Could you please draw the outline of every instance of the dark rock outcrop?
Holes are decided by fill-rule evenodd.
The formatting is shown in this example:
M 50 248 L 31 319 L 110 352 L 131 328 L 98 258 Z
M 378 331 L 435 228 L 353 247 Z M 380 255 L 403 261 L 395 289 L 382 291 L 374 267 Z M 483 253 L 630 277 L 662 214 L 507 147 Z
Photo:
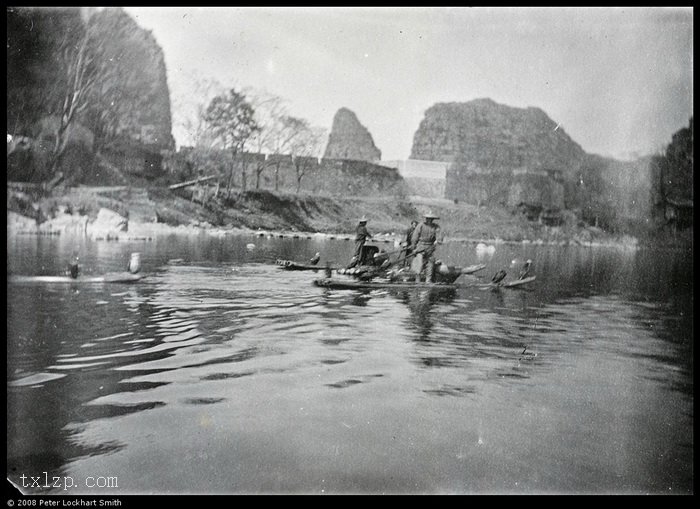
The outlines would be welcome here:
M 688 127 L 682 128 L 673 134 L 671 142 L 666 148 L 663 154 L 656 157 L 655 180 L 655 192 L 659 194 L 662 201 L 668 200 L 677 201 L 693 200 L 694 196 L 693 190 L 694 136 L 693 118 L 691 116 Z
M 371 135 L 367 129 L 359 122 L 355 113 L 346 108 L 341 108 L 335 114 L 328 143 L 323 157 L 334 159 L 346 159 L 366 161 L 370 162 L 381 160 L 381 152 L 375 145 Z

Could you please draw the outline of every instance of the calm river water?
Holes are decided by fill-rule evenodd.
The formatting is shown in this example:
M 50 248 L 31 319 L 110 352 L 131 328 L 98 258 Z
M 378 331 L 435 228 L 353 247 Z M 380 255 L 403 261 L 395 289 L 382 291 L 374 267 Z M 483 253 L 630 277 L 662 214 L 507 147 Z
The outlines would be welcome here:
M 131 252 L 141 252 L 146 279 L 136 284 L 87 284 L 7 283 L 7 476 L 26 493 L 63 494 L 341 494 L 409 493 L 424 494 L 684 494 L 693 493 L 693 251 L 498 245 L 494 254 L 479 260 L 473 243 L 447 243 L 436 254 L 452 265 L 488 264 L 480 278 L 485 281 L 515 258 L 531 258 L 536 281 L 523 290 L 483 290 L 467 277 L 455 292 L 323 290 L 311 284 L 320 273 L 283 271 L 273 263 L 276 257 L 305 261 L 319 250 L 324 260 L 345 264 L 351 256 L 352 241 L 248 236 L 161 236 L 150 242 L 79 242 L 66 237 L 8 237 L 8 274 L 54 275 L 64 271 L 74 250 L 79 250 L 85 275 L 124 269 Z

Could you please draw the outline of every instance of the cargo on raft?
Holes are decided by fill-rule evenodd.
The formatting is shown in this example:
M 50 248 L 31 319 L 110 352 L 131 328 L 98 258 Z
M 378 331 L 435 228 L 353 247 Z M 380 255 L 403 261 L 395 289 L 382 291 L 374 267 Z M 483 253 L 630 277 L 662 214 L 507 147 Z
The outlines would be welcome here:
M 314 271 L 325 270 L 335 271 L 337 274 L 350 276 L 360 280 L 370 280 L 380 277 L 389 279 L 393 281 L 416 281 L 416 272 L 409 267 L 396 267 L 402 260 L 400 256 L 395 262 L 390 261 L 389 254 L 374 244 L 367 244 L 362 247 L 359 259 L 354 261 L 348 267 L 336 267 L 325 264 L 315 264 L 301 263 L 290 260 L 277 259 L 275 264 L 286 270 L 310 270 Z M 466 267 L 452 266 L 436 261 L 433 269 L 435 283 L 454 283 L 462 274 L 472 274 L 485 268 L 485 264 L 477 264 Z M 422 274 L 421 278 L 424 282 L 425 278 Z
M 453 284 L 462 275 L 466 275 L 473 274 L 483 269 L 487 266 L 483 264 L 472 265 L 467 267 L 449 266 L 437 260 L 434 265 L 433 275 L 434 283 L 441 284 Z M 388 271 L 384 276 L 392 282 L 416 282 L 417 273 L 410 268 L 400 268 L 402 269 Z M 419 278 L 421 282 L 425 282 L 425 275 L 421 274 Z

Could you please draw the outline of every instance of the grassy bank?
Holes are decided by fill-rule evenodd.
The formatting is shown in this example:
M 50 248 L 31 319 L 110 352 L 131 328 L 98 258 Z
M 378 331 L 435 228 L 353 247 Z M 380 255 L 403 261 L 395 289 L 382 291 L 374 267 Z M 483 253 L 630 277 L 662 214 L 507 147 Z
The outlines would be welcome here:
M 163 187 L 141 188 L 123 186 L 119 187 L 88 187 L 66 188 L 44 197 L 30 192 L 8 191 L 8 210 L 32 218 L 39 224 L 67 214 L 95 219 L 100 208 L 108 208 L 128 218 L 131 230 L 162 232 L 174 227 L 181 231 L 183 227 L 223 230 L 304 232 L 344 235 L 352 232 L 361 216 L 367 216 L 369 232 L 400 237 L 412 219 L 420 220 L 428 209 L 440 216 L 439 224 L 446 240 L 461 240 L 517 242 L 595 244 L 614 244 L 635 247 L 638 240 L 631 237 L 610 235 L 600 229 L 580 224 L 570 217 L 561 226 L 550 227 L 498 207 L 456 204 L 448 200 L 407 197 L 372 198 L 277 194 L 265 191 L 252 191 L 233 195 L 226 199 L 219 197 L 206 200 L 202 203 L 194 202 L 187 191 L 172 191 Z

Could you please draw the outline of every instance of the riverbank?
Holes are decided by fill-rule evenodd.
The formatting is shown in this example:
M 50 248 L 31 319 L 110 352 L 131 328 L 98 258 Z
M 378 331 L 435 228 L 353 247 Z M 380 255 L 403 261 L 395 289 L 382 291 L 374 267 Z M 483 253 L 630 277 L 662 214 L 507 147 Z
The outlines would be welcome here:
M 351 240 L 358 218 L 367 216 L 369 229 L 376 241 L 394 243 L 403 241 L 403 233 L 411 220 L 421 220 L 424 213 L 429 210 L 440 216 L 441 235 L 444 242 L 576 245 L 591 246 L 611 246 L 627 249 L 637 249 L 643 242 L 634 237 L 610 235 L 601 229 L 578 223 L 572 215 L 566 216 L 561 226 L 548 226 L 497 207 L 480 207 L 443 200 L 418 197 L 389 197 L 385 199 L 277 194 L 264 191 L 251 191 L 233 196 L 229 200 L 211 199 L 202 203 L 187 198 L 187 192 L 174 192 L 164 188 L 88 187 L 66 188 L 47 196 L 40 196 L 8 188 L 8 234 L 43 235 L 85 235 L 95 240 L 150 240 L 158 236 L 174 234 L 249 235 L 300 238 L 337 238 Z

